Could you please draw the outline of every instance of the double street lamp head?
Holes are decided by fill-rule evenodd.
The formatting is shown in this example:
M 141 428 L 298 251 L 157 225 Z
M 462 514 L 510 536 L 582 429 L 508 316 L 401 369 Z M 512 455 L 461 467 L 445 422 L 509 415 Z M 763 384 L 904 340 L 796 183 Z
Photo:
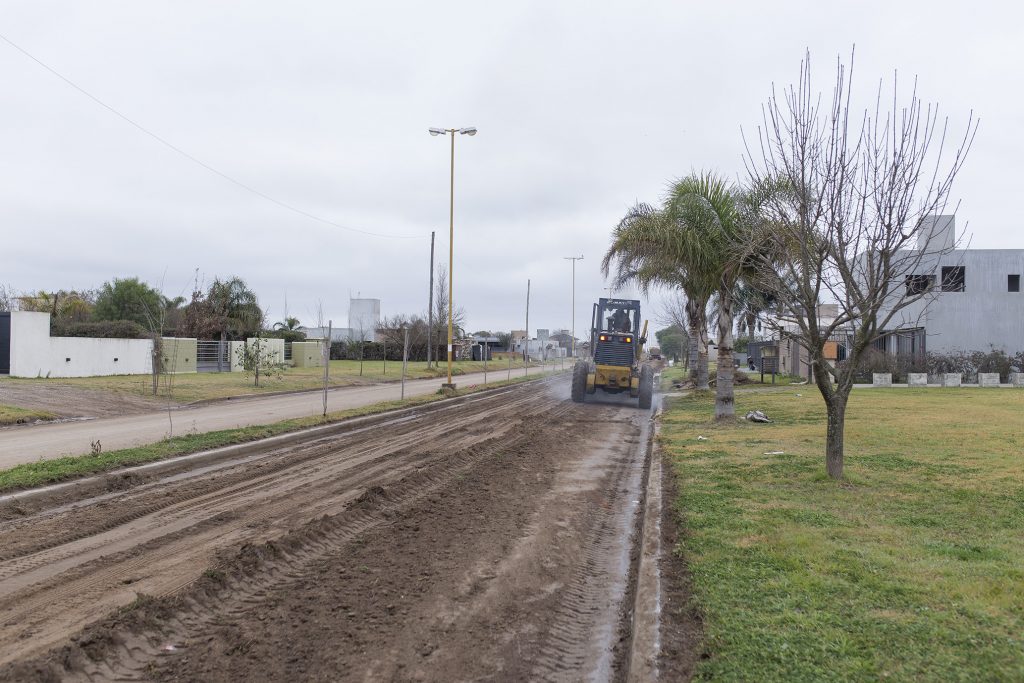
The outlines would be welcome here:
M 449 132 L 453 133 L 457 132 L 461 134 L 473 136 L 477 134 L 477 127 L 468 127 L 457 129 L 448 129 L 431 127 L 427 130 L 432 136 L 443 135 Z

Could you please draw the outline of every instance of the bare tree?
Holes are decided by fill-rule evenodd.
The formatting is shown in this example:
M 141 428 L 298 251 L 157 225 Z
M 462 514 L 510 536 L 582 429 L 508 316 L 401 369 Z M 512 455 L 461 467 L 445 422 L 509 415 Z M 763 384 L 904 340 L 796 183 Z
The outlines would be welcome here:
M 690 336 L 687 331 L 690 327 L 687 313 L 688 299 L 682 290 L 671 290 L 668 299 L 663 301 L 660 308 L 655 312 L 655 319 L 665 327 L 678 329 L 683 336 L 683 361 L 689 368 L 691 356 L 696 360 L 696 352 L 691 353 L 690 344 Z M 694 339 L 695 344 L 700 340 Z
M 435 327 L 433 340 L 448 340 L 448 319 L 449 299 L 447 267 L 443 264 L 438 264 L 434 300 L 434 312 L 433 319 Z M 455 307 L 453 314 L 453 339 L 457 339 L 464 335 L 465 312 L 462 307 Z
M 0 284 L 0 312 L 9 312 L 17 309 L 18 301 L 18 297 L 14 289 L 9 285 Z
M 936 215 L 945 212 L 954 179 L 961 168 L 978 127 L 972 111 L 960 142 L 947 140 L 948 120 L 939 118 L 937 105 L 923 104 L 914 88 L 903 100 L 894 76 L 890 101 L 880 86 L 873 110 L 855 111 L 851 106 L 852 55 L 849 67 L 838 60 L 830 102 L 812 90 L 809 53 L 802 63 L 798 83 L 770 96 L 765 106 L 756 155 L 747 141 L 746 164 L 752 187 L 761 194 L 760 213 L 771 229 L 760 234 L 773 248 L 758 270 L 758 284 L 777 298 L 782 312 L 780 325 L 808 354 L 815 382 L 825 402 L 828 416 L 825 460 L 828 474 L 837 480 L 843 476 L 845 411 L 857 368 L 874 341 L 884 334 L 899 312 L 932 295 L 931 288 L 911 285 L 935 271 L 939 256 L 954 249 L 960 236 L 933 230 Z M 826 357 L 825 346 L 831 340 L 845 343 L 847 363 L 832 364 Z M 837 303 L 838 315 L 822 316 L 822 303 Z
M 410 345 L 416 345 L 424 342 L 427 336 L 428 322 L 418 315 L 396 314 L 390 317 L 386 317 L 381 320 L 376 330 L 377 334 L 381 341 L 396 348 L 402 348 L 405 343 L 406 333 L 408 333 L 408 340 Z

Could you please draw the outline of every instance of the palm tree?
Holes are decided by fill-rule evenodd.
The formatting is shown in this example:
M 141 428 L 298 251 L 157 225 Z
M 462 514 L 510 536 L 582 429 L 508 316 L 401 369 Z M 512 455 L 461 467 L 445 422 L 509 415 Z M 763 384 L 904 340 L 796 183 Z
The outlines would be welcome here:
M 250 290 L 244 280 L 236 276 L 226 280 L 215 279 L 208 291 L 206 301 L 210 314 L 210 322 L 219 334 L 222 347 L 225 345 L 229 334 L 245 337 L 259 333 L 263 326 L 264 314 L 259 305 L 256 294 Z M 218 365 L 222 355 L 218 354 Z
M 283 321 L 278 322 L 273 325 L 273 330 L 290 331 L 295 331 L 300 325 L 299 319 L 290 316 L 286 316 Z
M 686 318 L 690 348 L 688 355 L 691 377 L 698 389 L 708 389 L 707 336 L 707 306 L 713 290 L 712 283 L 688 265 L 693 261 L 692 244 L 683 237 L 683 228 L 674 223 L 667 209 L 657 209 L 641 202 L 630 209 L 614 230 L 612 243 L 602 262 L 603 271 L 607 276 L 614 260 L 616 266 L 613 284 L 618 287 L 631 282 L 637 284 L 646 296 L 652 285 L 682 289 L 686 299 Z
M 692 317 L 705 320 L 708 300 L 715 294 L 717 305 L 718 359 L 715 418 L 729 418 L 735 414 L 733 386 L 734 370 L 732 356 L 735 289 L 749 260 L 744 256 L 755 242 L 751 237 L 756 223 L 756 205 L 746 196 L 714 173 L 706 172 L 681 178 L 671 186 L 662 211 L 638 204 L 620 223 L 613 236 L 613 243 L 603 262 L 606 270 L 612 259 L 619 259 L 619 276 L 635 281 L 643 288 L 654 282 L 684 287 L 692 307 Z
M 730 418 L 735 415 L 734 396 L 733 332 L 735 289 L 743 270 L 744 260 L 741 254 L 748 242 L 746 217 L 739 201 L 739 194 L 728 182 L 712 173 L 707 172 L 699 175 L 693 174 L 675 183 L 671 192 L 670 212 L 675 215 L 675 222 L 683 226 L 688 239 L 692 244 L 693 260 L 690 267 L 699 272 L 703 279 L 716 284 L 718 356 L 716 376 L 716 397 L 715 418 Z

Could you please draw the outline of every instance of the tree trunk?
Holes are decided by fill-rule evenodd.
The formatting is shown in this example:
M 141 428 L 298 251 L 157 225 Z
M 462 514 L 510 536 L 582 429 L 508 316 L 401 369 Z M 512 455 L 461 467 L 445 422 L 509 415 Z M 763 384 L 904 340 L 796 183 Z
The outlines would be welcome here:
M 158 395 L 159 381 L 159 377 L 162 364 L 162 338 L 157 334 L 153 334 L 153 340 L 152 363 L 152 389 L 154 397 Z
M 826 450 L 825 455 L 827 473 L 832 478 L 838 480 L 842 478 L 844 466 L 844 437 L 845 415 L 849 396 L 852 389 L 852 378 L 844 374 L 834 384 L 828 363 L 821 352 L 825 342 L 821 342 L 817 353 L 811 352 L 812 361 L 811 363 L 813 380 L 826 404 L 827 418 Z
M 697 377 L 696 388 L 702 390 L 709 390 L 709 338 L 707 326 L 707 317 L 706 312 L 702 310 L 699 320 L 697 361 Z
M 217 350 L 217 362 L 218 372 L 223 372 L 222 362 L 223 350 L 226 345 L 226 330 L 222 330 L 220 334 L 220 344 Z
M 733 295 L 731 287 L 723 287 L 719 294 L 718 327 L 718 355 L 715 414 L 716 419 L 732 418 L 735 414 L 734 393 L 733 330 Z
M 687 344 L 687 361 L 690 379 L 696 383 L 698 378 L 698 360 L 700 331 L 699 308 L 693 297 L 688 297 L 686 303 L 686 318 L 688 335 Z
M 688 327 L 688 360 L 691 380 L 695 383 L 697 389 L 709 389 L 708 367 L 707 306 L 707 301 L 699 301 L 689 298 L 686 307 Z
M 837 480 L 842 479 L 844 466 L 844 435 L 845 415 L 849 392 L 835 391 L 826 403 L 827 411 L 827 423 L 826 452 L 825 456 L 827 473 L 832 478 Z
M 688 347 L 687 354 L 687 360 L 690 379 L 696 384 L 698 376 L 699 333 L 696 322 L 691 320 L 688 329 L 688 338 L 687 343 Z

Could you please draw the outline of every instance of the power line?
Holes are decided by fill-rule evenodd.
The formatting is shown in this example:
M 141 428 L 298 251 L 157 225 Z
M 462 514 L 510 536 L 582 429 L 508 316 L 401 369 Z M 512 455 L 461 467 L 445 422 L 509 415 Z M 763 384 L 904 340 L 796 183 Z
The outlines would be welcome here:
M 229 182 L 280 207 L 321 223 L 344 230 L 377 237 L 401 239 L 417 239 L 425 235 L 400 235 L 380 233 L 351 227 L 334 222 L 277 199 L 230 176 L 173 144 L 159 135 L 151 131 L 89 92 L 12 41 L 1 33 L 0 39 L 88 98 L 146 135 L 190 161 Z

